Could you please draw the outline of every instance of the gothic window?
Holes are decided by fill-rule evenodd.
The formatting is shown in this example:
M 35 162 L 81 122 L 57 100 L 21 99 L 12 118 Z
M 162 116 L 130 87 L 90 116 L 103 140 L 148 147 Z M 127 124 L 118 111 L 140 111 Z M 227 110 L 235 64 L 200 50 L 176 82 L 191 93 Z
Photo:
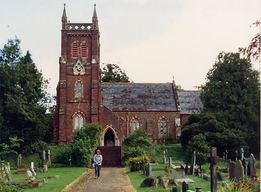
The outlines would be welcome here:
M 139 130 L 139 123 L 138 119 L 135 119 L 133 122 L 133 132 L 137 130 L 138 128 Z
M 77 58 L 78 56 L 78 48 L 77 43 L 73 43 L 72 50 L 72 52 L 73 58 Z
M 82 50 L 82 58 L 86 58 L 87 56 L 87 47 L 86 43 L 82 43 L 82 48 L 81 46 Z
M 78 82 L 76 86 L 76 97 L 81 97 L 82 95 L 82 83 L 80 82 Z
M 79 130 L 79 129 L 83 128 L 83 117 L 81 113 L 79 113 L 75 115 L 74 122 L 74 128 L 75 130 Z
M 167 129 L 167 123 L 166 119 L 160 119 L 159 124 L 160 137 L 166 137 L 167 135 L 168 130 Z
M 176 118 L 175 121 L 176 126 L 179 127 L 181 126 L 180 119 L 181 118 Z

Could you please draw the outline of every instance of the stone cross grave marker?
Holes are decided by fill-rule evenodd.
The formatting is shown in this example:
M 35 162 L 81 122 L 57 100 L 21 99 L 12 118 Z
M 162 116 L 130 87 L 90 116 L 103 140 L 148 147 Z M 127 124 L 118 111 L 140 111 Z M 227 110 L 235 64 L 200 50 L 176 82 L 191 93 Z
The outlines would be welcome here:
M 248 165 L 248 171 L 247 169 L 248 176 L 250 176 L 251 178 L 252 174 L 256 174 L 256 170 L 255 159 L 254 155 L 251 153 Z
M 235 163 L 233 162 L 232 161 L 229 165 L 229 177 L 230 181 L 234 180 L 235 176 L 234 177 Z
M 235 165 L 234 174 L 236 182 L 237 181 L 244 181 L 244 170 L 241 160 L 238 160 Z
M 209 164 L 210 162 L 211 176 L 211 192 L 217 192 L 217 164 L 219 161 L 219 157 L 217 155 L 217 148 L 215 147 L 211 147 L 210 158 L 208 160 Z
M 191 161 L 190 172 L 191 175 L 194 175 L 194 171 L 196 160 L 196 152 L 194 151 L 192 155 Z
M 22 155 L 20 154 L 18 154 L 18 160 L 17 165 L 20 166 L 21 164 Z

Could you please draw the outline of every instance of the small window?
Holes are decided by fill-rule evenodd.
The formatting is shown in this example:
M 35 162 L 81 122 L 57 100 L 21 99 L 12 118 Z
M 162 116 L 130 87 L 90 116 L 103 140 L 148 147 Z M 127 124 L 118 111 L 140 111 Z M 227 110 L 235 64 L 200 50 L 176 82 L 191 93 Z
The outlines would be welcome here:
M 180 122 L 180 118 L 176 118 L 175 121 L 176 126 L 179 127 L 181 126 Z
M 87 48 L 86 43 L 82 43 L 82 58 L 86 58 L 87 56 Z
M 82 95 L 82 86 L 81 82 L 79 82 L 77 83 L 76 92 L 76 97 L 81 97 Z
M 73 57 L 76 58 L 78 57 L 78 50 L 77 43 L 73 43 L 73 47 L 72 54 L 73 52 Z
M 77 114 L 75 117 L 74 128 L 75 130 L 79 130 L 79 129 L 83 128 L 83 116 L 81 114 Z
M 138 128 L 139 130 L 139 122 L 136 118 L 133 122 L 133 132 L 137 130 Z

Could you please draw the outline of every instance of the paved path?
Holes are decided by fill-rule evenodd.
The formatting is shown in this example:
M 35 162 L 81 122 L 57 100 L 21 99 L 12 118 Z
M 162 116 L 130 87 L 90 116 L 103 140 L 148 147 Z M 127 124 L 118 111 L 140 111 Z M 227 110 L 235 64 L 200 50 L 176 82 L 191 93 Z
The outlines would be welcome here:
M 74 187 L 69 190 L 71 192 L 121 192 L 135 192 L 135 190 L 131 184 L 130 180 L 126 172 L 125 168 L 108 168 L 102 167 L 101 170 L 100 177 L 99 179 L 95 179 L 94 169 L 90 169 L 82 175 L 79 179 L 79 183 Z

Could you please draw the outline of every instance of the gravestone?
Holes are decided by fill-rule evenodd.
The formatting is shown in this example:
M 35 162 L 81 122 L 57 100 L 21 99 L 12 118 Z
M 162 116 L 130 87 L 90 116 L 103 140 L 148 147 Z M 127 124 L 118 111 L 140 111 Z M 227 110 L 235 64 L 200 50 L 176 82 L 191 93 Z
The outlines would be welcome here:
M 188 188 L 188 184 L 184 181 L 182 183 L 182 192 L 187 192 Z
M 34 170 L 34 162 L 31 162 L 31 170 L 34 176 L 36 176 L 36 172 Z
M 47 172 L 48 170 L 48 165 L 44 165 L 44 172 Z
M 211 175 L 211 192 L 217 192 L 217 164 L 219 161 L 219 157 L 217 155 L 217 148 L 215 147 L 211 147 L 210 159 L 209 157 L 208 162 L 210 163 Z
M 166 164 L 166 152 L 164 150 L 163 157 L 163 164 Z
M 227 171 L 229 174 L 229 168 L 231 161 L 231 159 L 228 159 L 227 162 Z
M 7 166 L 6 164 L 4 167 L 5 173 L 6 171 L 7 177 L 9 182 L 12 182 L 12 179 L 10 170 L 10 166 L 9 162 Z
M 235 165 L 234 174 L 235 180 L 238 181 L 244 181 L 244 170 L 241 160 L 238 160 Z
M 32 177 L 32 172 L 29 170 L 26 172 L 27 180 L 30 180 L 30 177 Z
M 21 164 L 22 155 L 20 154 L 18 154 L 18 161 L 17 165 L 20 166 Z
M 244 157 L 244 150 L 245 149 L 241 148 L 240 153 L 240 160 L 242 161 Z
M 223 178 L 220 172 L 217 172 L 217 180 L 219 181 L 223 181 Z
M 192 155 L 191 161 L 190 172 L 191 175 L 194 175 L 195 164 L 196 160 L 196 152 L 194 151 Z
M 171 191 L 172 192 L 180 192 L 180 191 L 179 187 L 174 187 L 176 188 L 172 188 Z
M 251 153 L 248 165 L 247 173 L 249 177 L 250 176 L 251 178 L 252 174 L 256 174 L 256 170 L 255 159 L 254 155 Z
M 49 149 L 48 151 L 48 159 L 47 164 L 51 164 L 51 156 L 50 158 L 51 153 Z
M 235 163 L 233 162 L 232 161 L 229 165 L 229 178 L 231 181 L 234 180 L 235 176 L 234 177 Z
M 225 158 L 225 152 L 223 152 L 223 161 L 227 160 Z
M 151 165 L 152 164 L 148 163 L 146 172 L 146 176 L 151 176 Z
M 245 156 L 242 161 L 242 164 L 244 168 L 244 175 L 247 175 L 247 164 Z
M 172 167 L 172 157 L 169 157 L 169 167 Z
M 201 187 L 196 187 L 195 190 L 196 188 L 196 192 L 201 192 Z

